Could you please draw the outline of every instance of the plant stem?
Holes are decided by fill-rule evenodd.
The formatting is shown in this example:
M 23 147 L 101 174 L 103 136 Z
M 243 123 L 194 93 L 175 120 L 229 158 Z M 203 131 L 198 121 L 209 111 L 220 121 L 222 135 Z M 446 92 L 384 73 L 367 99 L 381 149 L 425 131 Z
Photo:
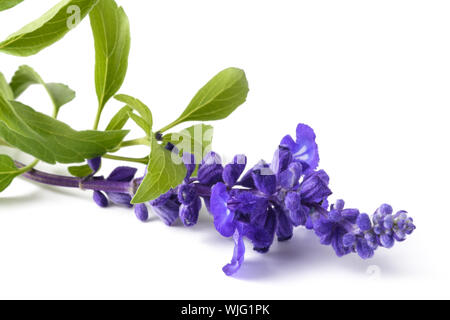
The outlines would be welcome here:
M 98 128 L 99 124 L 102 111 L 103 108 L 99 105 L 96 116 L 94 123 L 93 130 L 98 130 Z
M 163 133 L 179 124 L 180 122 L 175 121 L 159 130 L 157 132 Z
M 32 163 L 27 166 L 23 166 L 21 163 L 22 166 L 21 166 L 19 171 L 21 175 L 22 174 L 25 173 L 33 169 L 39 162 L 38 158 L 37 160 L 36 158 Z
M 132 140 L 124 141 L 120 144 L 119 148 L 126 147 L 134 146 L 139 145 L 144 145 L 149 146 L 150 144 L 150 142 L 148 138 L 146 137 L 142 137 L 144 138 L 140 138 Z
M 109 154 L 106 154 L 101 157 L 108 159 L 120 161 L 125 161 L 143 164 L 148 164 L 148 157 L 138 158 L 134 158 L 118 156 L 113 155 Z
M 65 176 L 51 174 L 34 169 L 28 169 L 31 165 L 26 167 L 22 164 L 16 161 L 16 166 L 22 168 L 21 170 L 27 170 L 21 175 L 25 178 L 40 183 L 48 185 L 71 188 L 76 188 L 90 190 L 98 190 L 107 192 L 126 193 L 130 193 L 133 182 L 126 182 L 110 181 L 91 177 L 87 179 Z

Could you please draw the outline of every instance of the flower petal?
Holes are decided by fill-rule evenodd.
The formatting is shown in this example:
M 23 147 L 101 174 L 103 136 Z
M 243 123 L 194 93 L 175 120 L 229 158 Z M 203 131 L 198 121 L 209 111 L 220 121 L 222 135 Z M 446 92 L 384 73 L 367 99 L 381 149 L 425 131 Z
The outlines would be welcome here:
M 314 170 L 317 168 L 319 161 L 318 147 L 315 141 L 316 137 L 314 130 L 310 127 L 304 124 L 298 124 L 296 131 L 297 135 L 296 144 L 298 145 L 298 149 L 293 155 L 294 159 L 301 162 L 304 167 L 305 172 Z
M 221 163 L 221 159 L 219 155 L 213 152 L 209 152 L 205 157 L 202 162 L 203 163 L 199 166 L 198 175 L 199 182 L 205 185 L 212 186 L 218 182 L 222 181 L 222 177 L 223 167 Z
M 94 173 L 95 173 L 99 170 L 101 165 L 102 159 L 101 157 L 95 157 L 97 158 L 88 159 L 87 162 L 88 165 Z
M 189 205 L 193 203 L 198 197 L 198 193 L 197 190 L 194 185 L 190 184 L 188 184 L 182 183 L 178 188 L 178 194 L 177 194 L 179 202 L 180 202 L 185 205 Z
M 125 166 L 121 166 L 114 169 L 108 177 L 107 180 L 112 181 L 122 182 L 126 182 L 131 181 L 134 177 L 138 169 L 134 168 Z
M 95 190 L 93 193 L 93 199 L 97 205 L 103 208 L 107 207 L 108 205 L 108 200 L 104 194 L 100 191 Z
M 227 202 L 230 197 L 224 184 L 219 182 L 212 189 L 211 193 L 210 206 L 214 219 L 214 224 L 217 230 L 222 236 L 226 237 L 230 237 L 234 234 L 236 227 L 234 216 L 234 212 L 231 211 L 227 206 Z
M 277 184 L 277 180 L 276 176 L 272 170 L 270 169 L 268 165 L 265 167 L 253 170 L 252 176 L 253 178 L 254 183 L 258 190 L 267 195 L 271 195 L 275 193 L 276 192 Z
M 271 164 L 270 167 L 274 173 L 278 175 L 281 172 L 286 170 L 291 163 L 293 158 L 292 153 L 288 147 L 284 146 L 279 146 L 278 150 L 275 153 Z
M 224 181 L 226 185 L 230 186 L 230 187 L 235 185 L 237 181 L 245 169 L 247 163 L 247 159 L 245 155 L 236 155 L 233 160 L 233 162 L 225 166 L 225 167 L 222 174 L 223 181 Z
M 234 242 L 235 240 L 235 245 L 233 255 L 231 262 L 223 267 L 223 272 L 228 276 L 230 276 L 236 273 L 240 268 L 244 260 L 245 250 L 245 246 L 244 242 L 243 237 L 239 231 L 240 230 L 236 230 L 233 236 Z
M 190 227 L 195 225 L 197 223 L 202 203 L 199 197 L 197 197 L 192 204 L 188 205 L 182 205 L 179 212 L 180 218 L 183 223 L 186 227 Z
M 144 222 L 148 220 L 148 211 L 147 207 L 144 203 L 140 203 L 135 205 L 134 210 L 136 216 L 140 221 Z
M 293 225 L 286 213 L 282 208 L 277 206 L 275 209 L 277 213 L 278 222 L 277 227 L 277 231 L 276 231 L 278 239 L 278 241 L 286 241 L 292 238 L 293 234 Z
M 131 208 L 133 205 L 131 203 L 132 198 L 130 194 L 123 193 L 107 192 L 106 193 L 108 197 L 111 201 L 112 202 L 117 205 L 121 205 L 126 206 Z
M 287 189 L 291 189 L 299 183 L 299 180 L 302 174 L 302 166 L 299 162 L 294 162 L 289 165 L 288 168 L 279 174 L 279 183 L 282 188 Z

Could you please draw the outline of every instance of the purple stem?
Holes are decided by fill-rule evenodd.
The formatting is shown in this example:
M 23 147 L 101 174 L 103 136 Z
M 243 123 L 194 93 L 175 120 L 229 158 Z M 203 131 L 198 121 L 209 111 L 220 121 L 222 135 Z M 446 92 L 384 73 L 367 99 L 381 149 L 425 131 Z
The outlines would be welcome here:
M 133 182 L 124 182 L 110 181 L 93 177 L 87 178 L 87 179 L 72 177 L 51 174 L 34 169 L 32 169 L 21 176 L 25 178 L 40 183 L 55 186 L 73 188 L 77 188 L 89 190 L 96 190 L 108 192 L 121 193 L 130 193 Z M 25 167 L 22 163 L 16 161 L 15 163 L 18 168 Z

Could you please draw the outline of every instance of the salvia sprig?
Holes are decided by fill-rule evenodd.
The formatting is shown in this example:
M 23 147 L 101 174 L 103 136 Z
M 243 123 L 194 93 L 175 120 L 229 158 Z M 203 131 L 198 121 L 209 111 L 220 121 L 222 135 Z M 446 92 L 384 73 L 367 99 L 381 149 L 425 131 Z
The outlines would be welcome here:
M 339 257 L 355 252 L 363 259 L 371 258 L 379 247 L 391 248 L 395 242 L 404 241 L 415 229 L 412 218 L 404 211 L 394 212 L 391 206 L 383 204 L 370 216 L 353 208 L 347 208 L 343 199 L 329 205 L 330 190 L 328 173 L 318 168 L 319 156 L 314 130 L 305 124 L 298 124 L 295 139 L 289 135 L 282 138 L 271 162 L 262 161 L 248 168 L 246 155 L 236 155 L 230 163 L 224 164 L 218 153 L 211 151 L 213 127 L 202 122 L 224 119 L 245 102 L 249 91 L 246 76 L 243 70 L 236 68 L 225 69 L 212 78 L 193 98 L 184 111 L 172 122 L 158 130 L 154 129 L 154 119 L 150 108 L 139 99 L 123 94 L 117 94 L 125 79 L 130 49 L 130 25 L 125 11 L 112 0 L 63 0 L 38 19 L 13 34 L 0 44 L 0 52 L 20 56 L 29 56 L 37 53 L 59 40 L 89 15 L 95 46 L 95 90 L 98 98 L 93 114 L 93 130 L 77 131 L 57 118 L 60 108 L 75 99 L 75 92 L 66 85 L 46 81 L 34 70 L 26 65 L 19 67 L 9 83 L 0 72 L 0 146 L 19 150 L 36 158 L 30 164 L 24 164 L 5 154 L 0 154 L 0 192 L 4 190 L 19 176 L 43 184 L 91 191 L 93 199 L 98 206 L 107 207 L 112 204 L 133 208 L 136 216 L 141 222 L 149 219 L 149 208 L 169 227 L 179 221 L 187 227 L 193 227 L 197 222 L 202 206 L 212 215 L 215 229 L 223 236 L 234 239 L 235 245 L 231 261 L 222 270 L 229 276 L 238 271 L 244 260 L 246 238 L 258 253 L 267 253 L 275 239 L 281 242 L 290 240 L 294 234 L 294 228 L 301 226 L 313 231 L 324 245 L 331 245 Z M 50 117 L 17 100 L 32 85 L 40 85 L 46 90 L 53 107 Z M 138 169 L 120 165 L 106 177 L 98 174 L 103 160 L 134 162 L 145 166 L 145 175 L 136 177 Z M 99 130 L 101 114 L 112 97 L 123 104 L 103 131 Z M 67 164 L 70 175 L 63 176 L 41 171 L 34 168 L 41 161 L 51 164 Z M 121 149 L 143 145 L 148 147 L 149 152 L 138 159 L 117 155 Z M 130 130 L 123 130 L 129 121 L 133 121 L 143 133 L 141 139 L 125 140 Z M 13 7 L 23 1 L 1 1 L 0 12 Z M 200 122 L 184 129 L 168 132 L 175 127 L 187 121 Z

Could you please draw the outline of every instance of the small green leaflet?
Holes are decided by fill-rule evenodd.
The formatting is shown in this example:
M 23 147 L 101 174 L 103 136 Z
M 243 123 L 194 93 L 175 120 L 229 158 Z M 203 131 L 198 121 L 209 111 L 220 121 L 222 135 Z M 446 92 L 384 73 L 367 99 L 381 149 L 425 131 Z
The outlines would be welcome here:
M 171 133 L 164 135 L 163 140 L 166 144 L 169 142 L 176 146 L 180 153 L 186 152 L 190 153 L 194 155 L 197 163 L 202 160 L 207 152 L 211 151 L 211 145 L 213 137 L 213 127 L 209 125 L 202 124 L 198 124 L 187 128 L 177 133 Z
M 0 192 L 4 191 L 11 183 L 15 177 L 21 174 L 21 171 L 15 166 L 14 162 L 9 156 L 5 155 L 0 155 Z
M 134 110 L 139 113 L 140 117 L 130 112 L 129 115 L 146 133 L 148 137 L 152 137 L 152 132 L 151 132 L 153 124 L 153 119 L 152 114 L 149 108 L 143 103 L 139 100 L 133 97 L 126 95 L 120 94 L 122 95 L 115 95 L 115 99 L 126 104 Z
M 94 38 L 96 59 L 95 70 L 95 81 L 99 107 L 100 112 L 108 101 L 120 88 L 125 78 L 128 66 L 128 58 L 130 50 L 130 30 L 128 18 L 122 7 L 118 7 L 114 0 L 101 0 L 98 4 L 90 13 L 90 20 Z
M 132 201 L 133 204 L 146 202 L 157 198 L 162 194 L 177 186 L 182 182 L 186 175 L 186 168 L 181 159 L 174 153 L 167 150 L 162 146 L 157 143 L 156 139 L 152 139 L 152 144 L 149 164 L 148 165 L 147 173 L 144 179 Z
M 106 132 L 96 131 L 76 131 L 64 123 L 46 115 L 35 111 L 31 108 L 18 102 L 8 101 L 0 96 L 0 138 L 7 142 L 8 144 L 34 156 L 38 159 L 53 164 L 57 162 L 62 163 L 77 163 L 82 162 L 86 159 L 95 158 L 115 149 L 127 135 L 128 131 L 110 131 Z
M 207 121 L 224 119 L 228 116 L 239 106 L 245 102 L 249 91 L 247 79 L 243 70 L 235 68 L 228 68 L 219 73 L 211 80 L 197 93 L 188 106 L 178 119 L 160 131 L 165 131 L 181 123 L 188 121 Z
M 4 96 L 7 100 L 12 100 L 14 99 L 14 95 L 12 90 L 5 78 L 3 74 L 0 71 L 0 95 Z
M 52 101 L 54 108 L 54 115 L 56 116 L 62 106 L 72 101 L 75 97 L 75 91 L 71 90 L 68 86 L 58 83 L 45 83 L 37 72 L 30 67 L 25 65 L 18 68 L 11 81 L 10 86 L 12 88 L 14 95 L 14 99 L 16 99 L 30 86 L 35 84 L 39 84 L 43 86 L 46 90 Z
M 23 2 L 23 0 L 0 0 L 0 11 L 3 11 L 11 8 Z
M 92 174 L 93 172 L 89 165 L 84 165 L 80 166 L 74 166 L 68 167 L 68 170 L 70 174 L 76 177 L 84 178 Z
M 90 12 L 93 7 L 97 4 L 98 0 L 63 0 L 56 5 L 42 16 L 11 35 L 4 41 L 0 43 L 0 52 L 18 56 L 28 56 L 33 55 L 61 39 L 71 30 L 76 27 L 81 20 Z
M 106 131 L 115 130 L 119 130 L 123 128 L 129 119 L 129 113 L 133 110 L 130 106 L 125 106 L 119 110 L 110 121 L 106 129 Z

